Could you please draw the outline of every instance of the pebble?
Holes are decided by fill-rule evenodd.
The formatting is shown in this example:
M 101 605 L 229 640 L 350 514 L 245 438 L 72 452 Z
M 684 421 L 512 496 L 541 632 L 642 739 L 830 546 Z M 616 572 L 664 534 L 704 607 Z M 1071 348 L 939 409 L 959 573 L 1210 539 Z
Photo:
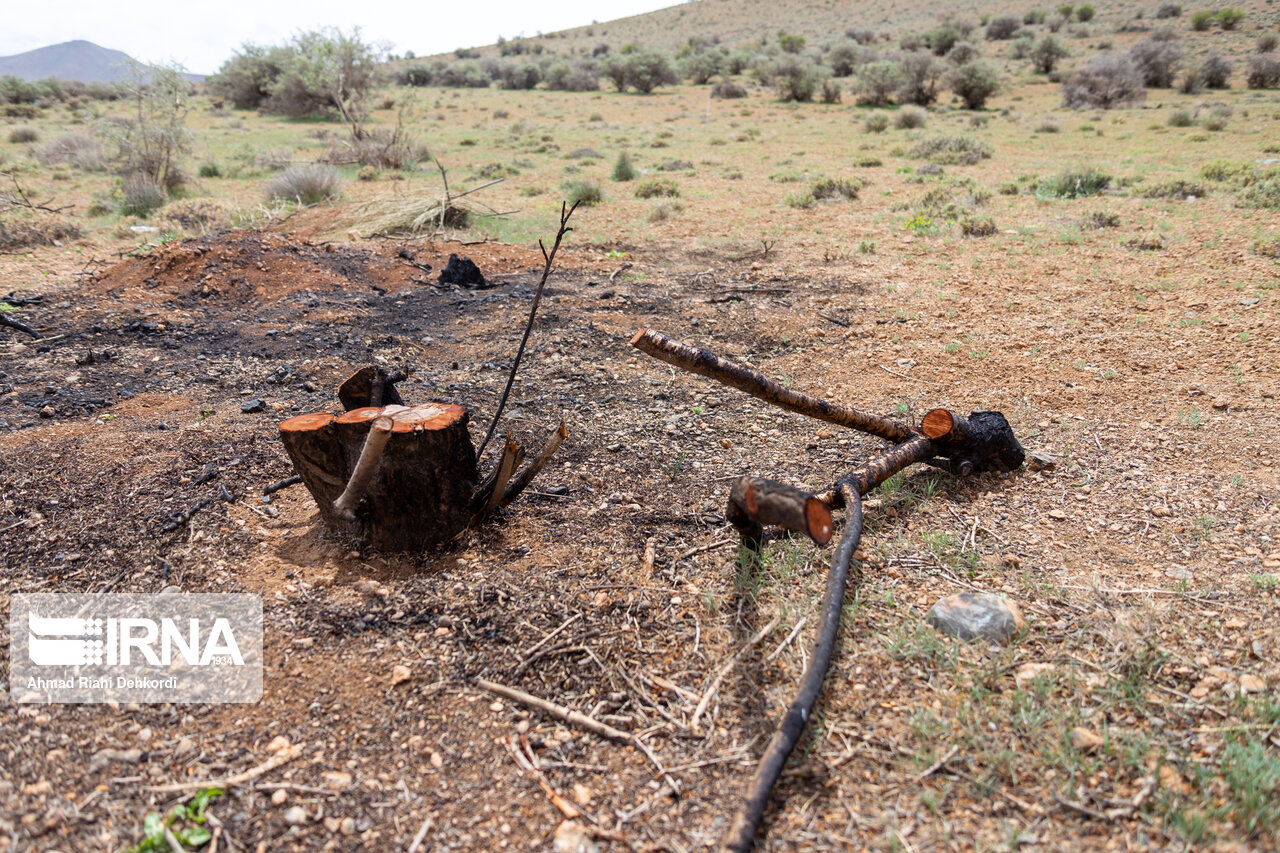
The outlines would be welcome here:
M 1056 467 L 1056 458 L 1042 450 L 1033 450 L 1027 456 L 1027 466 L 1031 471 L 1052 470 Z
M 291 744 L 288 740 L 282 736 L 276 736 L 266 745 L 266 752 L 270 755 L 275 755 L 290 748 Z
M 332 791 L 340 791 L 352 786 L 353 778 L 351 773 L 343 771 L 330 771 L 325 773 L 323 777 L 325 787 Z
M 1071 736 L 1071 741 L 1073 745 L 1085 752 L 1091 752 L 1101 747 L 1105 743 L 1104 738 L 1091 730 L 1082 726 L 1078 726 L 1072 729 Z
M 243 413 L 250 413 L 261 412 L 265 410 L 265 402 L 258 398 L 253 398 L 242 402 L 241 409 Z
M 1266 691 L 1266 684 L 1262 679 L 1255 675 L 1249 674 L 1240 675 L 1238 682 L 1242 696 L 1253 693 L 1262 693 Z
M 573 821 L 566 821 L 560 823 L 554 834 L 553 843 L 554 853 L 596 853 L 600 849 L 591 839 L 583 825 Z
M 994 643 L 1006 643 L 1027 624 L 1017 605 L 1002 596 L 991 593 L 972 593 L 966 592 L 951 595 L 938 601 L 929 611 L 927 618 L 928 623 L 941 633 L 966 641 L 970 641 L 981 638 Z
M 286 810 L 283 815 L 285 822 L 291 825 L 300 825 L 306 823 L 307 819 L 307 812 L 302 806 L 293 806 Z
M 352 836 L 356 831 L 356 820 L 350 816 L 342 819 L 339 825 L 339 830 L 342 835 L 347 836 Z
M 56 410 L 50 405 L 47 405 L 42 408 L 39 411 L 40 416 L 46 418 L 52 418 L 56 414 Z
M 287 791 L 283 789 L 277 789 L 271 796 L 271 803 L 276 806 L 284 805 L 288 797 Z
M 412 676 L 411 671 L 406 665 L 395 665 L 392 672 L 391 683 L 394 686 L 409 680 Z

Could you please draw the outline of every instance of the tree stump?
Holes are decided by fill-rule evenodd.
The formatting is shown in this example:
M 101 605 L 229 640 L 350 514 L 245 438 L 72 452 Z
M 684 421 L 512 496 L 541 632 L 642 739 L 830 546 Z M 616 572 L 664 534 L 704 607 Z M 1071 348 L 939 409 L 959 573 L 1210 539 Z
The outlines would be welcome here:
M 478 479 L 477 461 L 467 428 L 469 413 L 463 406 L 435 403 L 411 407 L 400 405 L 355 408 L 339 416 L 320 413 L 292 417 L 280 424 L 281 439 L 298 474 L 315 500 L 328 526 L 386 550 L 419 550 L 450 541 L 472 521 L 471 506 Z

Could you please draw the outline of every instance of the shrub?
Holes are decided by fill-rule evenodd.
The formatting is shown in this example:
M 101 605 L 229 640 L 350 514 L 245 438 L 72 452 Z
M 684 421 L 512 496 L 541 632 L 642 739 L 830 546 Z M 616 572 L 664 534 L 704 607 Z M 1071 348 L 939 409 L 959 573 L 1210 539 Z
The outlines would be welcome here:
M 16 144 L 33 143 L 39 140 L 39 132 L 34 128 L 27 126 L 19 126 L 11 131 L 8 137 L 8 142 Z
M 1054 13 L 1046 17 L 1045 26 L 1051 33 L 1058 33 L 1066 23 L 1065 19 L 1060 14 Z
M 1095 8 L 1090 4 L 1085 3 L 1076 8 L 1076 17 L 1079 22 L 1086 23 L 1092 20 L 1095 15 Z
M 684 57 L 679 64 L 680 73 L 691 82 L 697 85 L 703 85 L 709 83 L 711 78 L 724 73 L 725 55 L 723 51 L 717 50 L 704 51 L 691 53 Z
M 1246 185 L 1238 195 L 1236 203 L 1238 207 L 1262 209 L 1280 209 L 1280 171 L 1272 170 L 1265 172 L 1254 172 L 1245 176 Z
M 1205 57 L 1199 69 L 1204 86 L 1211 88 L 1231 88 L 1231 63 L 1215 53 Z
M 1081 227 L 1087 229 L 1096 230 L 1100 230 L 1119 227 L 1120 223 L 1120 217 L 1116 214 L 1099 211 L 1093 211 L 1086 215 L 1081 222 Z
M 823 81 L 823 72 L 814 62 L 806 57 L 785 54 L 774 61 L 765 69 L 764 74 L 776 90 L 781 100 L 805 102 L 811 101 Z
M 273 171 L 280 171 L 291 165 L 293 154 L 292 149 L 282 148 L 259 151 L 255 156 L 254 163 L 258 168 Z
M 183 231 L 195 234 L 202 234 L 230 226 L 234 207 L 230 202 L 206 198 L 201 199 L 185 199 L 171 202 L 156 212 L 155 223 L 164 231 Z
M 1046 36 L 1029 51 L 1028 57 L 1037 72 L 1047 74 L 1053 71 L 1059 60 L 1069 55 L 1069 53 L 1059 40 L 1052 36 Z
M 1158 8 L 1155 17 L 1158 19 L 1167 19 L 1181 16 L 1183 7 L 1179 4 L 1169 3 L 1162 3 Z
M 859 179 L 847 179 L 823 178 L 816 181 L 810 186 L 809 193 L 816 200 L 852 200 L 857 199 L 861 183 Z
M 1267 89 L 1280 87 L 1280 61 L 1274 53 L 1260 53 L 1249 56 L 1246 74 L 1246 85 L 1252 89 Z
M 1208 193 L 1205 185 L 1178 179 L 1142 187 L 1138 190 L 1137 195 L 1143 198 L 1159 199 L 1184 200 L 1191 197 L 1203 197 Z
M 201 178 L 217 178 L 222 176 L 222 170 L 220 165 L 214 160 L 207 160 L 199 165 L 197 173 Z
M 164 203 L 151 205 L 150 187 L 159 187 L 163 193 L 180 189 L 189 179 L 182 169 L 182 161 L 191 150 L 192 136 L 185 126 L 185 117 L 193 86 L 177 67 L 152 67 L 147 70 L 148 77 L 138 76 L 127 85 L 128 95 L 133 104 L 127 115 L 103 123 L 98 130 L 112 147 L 117 167 L 126 184 L 126 207 L 133 207 L 129 185 L 136 189 L 139 210 L 157 207 Z
M 1280 43 L 1280 37 L 1273 33 L 1267 33 L 1258 37 L 1256 44 L 1257 52 L 1262 53 L 1267 53 L 1274 52 Z
M 361 39 L 359 27 L 349 34 L 335 27 L 297 33 L 284 48 L 274 54 L 279 62 L 278 73 L 268 86 L 269 96 L 260 106 L 268 111 L 291 117 L 318 116 L 336 116 L 355 126 L 367 111 L 367 101 L 382 81 L 382 51 Z
M 964 136 L 954 137 L 941 136 L 922 140 L 914 145 L 910 151 L 910 157 L 917 159 L 926 159 L 934 163 L 943 164 L 970 165 L 991 157 L 990 147 L 979 140 Z
M 797 209 L 810 209 L 817 205 L 817 201 L 811 193 L 807 191 L 789 193 L 785 199 L 785 204 L 789 207 Z
M 924 126 L 927 120 L 927 112 L 923 107 L 912 105 L 907 105 L 898 110 L 894 115 L 893 123 L 896 128 L 903 129 L 912 129 Z
M 666 220 L 683 210 L 683 206 L 679 201 L 667 200 L 659 200 L 651 205 L 645 219 L 651 223 L 661 222 Z
M 215 95 L 230 101 L 233 107 L 239 109 L 258 109 L 270 96 L 272 87 L 278 80 L 289 57 L 289 49 L 285 47 L 267 47 L 246 43 L 208 79 L 209 90 Z M 425 66 L 417 65 L 406 71 L 418 70 L 419 74 L 412 77 L 412 83 L 406 79 L 405 84 L 419 86 L 430 85 L 430 78 Z
M 31 246 L 47 245 L 79 239 L 82 235 L 82 229 L 76 221 L 67 217 L 37 212 L 23 211 L 0 216 L 0 251 L 12 251 Z
M 974 62 L 955 68 L 950 77 L 950 87 L 962 100 L 966 108 L 971 110 L 980 109 L 985 105 L 987 99 L 999 90 L 999 82 L 994 68 L 985 62 Z
M 834 79 L 828 78 L 823 80 L 820 96 L 821 101 L 826 104 L 831 104 L 840 103 L 842 99 L 842 92 L 840 83 Z
M 536 87 L 542 78 L 542 72 L 539 66 L 531 62 L 525 63 L 507 62 L 501 64 L 499 70 L 499 81 L 501 88 L 508 90 L 530 90 Z
M 946 56 L 946 59 L 954 64 L 959 65 L 976 60 L 981 57 L 981 52 L 974 44 L 967 42 L 960 42 L 955 45 Z
M 1148 37 L 1138 42 L 1130 49 L 1129 54 L 1133 61 L 1146 86 L 1158 88 L 1168 88 L 1172 87 L 1182 55 L 1181 51 L 1173 41 L 1164 40 Z
M 1227 7 L 1218 11 L 1215 17 L 1220 27 L 1224 30 L 1234 30 L 1241 21 L 1246 17 L 1246 13 L 1234 7 Z
M 983 238 L 997 234 L 998 228 L 992 216 L 965 216 L 960 221 L 960 229 L 964 237 Z
M 571 64 L 567 62 L 555 62 L 548 67 L 544 76 L 544 82 L 549 90 L 577 92 L 594 91 L 599 90 L 599 69 L 595 62 L 585 59 L 578 59 Z
M 679 197 L 680 193 L 677 183 L 669 178 L 653 178 L 642 182 L 636 186 L 634 193 L 635 197 L 643 199 Z
M 1057 133 L 1061 131 L 1061 124 L 1059 118 L 1051 114 L 1044 114 L 1041 118 L 1036 128 L 1037 132 L 1048 133 Z
M 748 97 L 746 88 L 727 79 L 723 79 L 713 85 L 710 94 L 711 97 L 721 99 L 736 99 Z
M 1205 120 L 1203 125 L 1205 129 L 1213 132 L 1217 132 L 1225 129 L 1227 122 L 1233 111 L 1229 105 L 1223 104 L 1216 104 L 1210 110 L 1209 116 Z
M 864 45 L 872 43 L 876 40 L 876 36 L 874 32 L 868 29 L 858 28 L 847 28 L 844 33 L 847 38 Z
M 341 194 L 343 183 L 341 172 L 333 166 L 321 164 L 309 164 L 289 167 L 266 182 L 263 188 L 264 195 L 269 200 L 295 201 L 303 205 L 310 205 L 336 198 Z
M 992 19 L 986 26 L 985 35 L 988 40 L 1009 40 L 1022 28 L 1022 22 L 1016 17 L 1009 14 Z
M 1017 60 L 1028 59 L 1035 44 L 1034 38 L 1028 36 L 1015 39 L 1009 49 L 1009 55 L 1011 59 Z
M 1037 187 L 1036 194 L 1043 198 L 1075 199 L 1095 195 L 1108 187 L 1111 181 L 1111 177 L 1093 167 L 1078 169 L 1067 169 L 1041 181 Z
M 575 203 L 585 206 L 592 206 L 603 202 L 603 192 L 598 182 L 590 179 L 577 179 L 565 183 L 562 187 L 565 192 L 566 199 L 570 205 Z
M 935 56 L 943 57 L 962 39 L 958 30 L 949 23 L 925 34 L 922 39 L 924 45 L 930 49 Z
M 1274 234 L 1256 238 L 1251 245 L 1252 251 L 1261 256 L 1276 259 L 1280 259 L 1280 234 Z
M 1195 31 L 1199 32 L 1208 31 L 1212 26 L 1214 19 L 1214 12 L 1205 10 L 1193 13 L 1190 19 L 1191 28 Z
M 122 185 L 122 200 L 121 211 L 126 215 L 144 217 L 165 205 L 167 197 L 164 187 L 147 175 L 140 173 L 133 173 L 125 176 Z
M 889 121 L 888 116 L 883 113 L 877 112 L 867 116 L 864 122 L 864 128 L 866 132 L 873 133 L 880 133 L 886 130 L 889 125 Z
M 631 163 L 631 151 L 623 151 L 618 155 L 618 159 L 613 161 L 613 174 L 608 176 L 617 181 L 634 181 L 638 177 L 640 173 L 636 171 L 635 164 Z
M 856 68 L 875 58 L 875 52 L 863 47 L 853 40 L 845 39 L 835 44 L 828 52 L 826 56 L 826 62 L 833 76 L 842 78 L 850 76 Z
M 672 85 L 680 81 L 665 54 L 654 51 L 637 51 L 627 56 L 625 62 L 625 83 L 643 94 L 648 94 L 661 85 Z
M 1195 117 L 1192 110 L 1186 108 L 1182 108 L 1174 111 L 1169 117 L 1168 122 L 1169 126 L 1174 127 L 1187 127 L 1195 125 Z
M 928 53 L 920 52 L 903 56 L 899 64 L 902 82 L 898 90 L 898 103 L 914 104 L 920 106 L 927 106 L 936 100 L 940 83 L 944 72 L 944 66 Z
M 1063 102 L 1065 106 L 1078 109 L 1085 108 L 1098 108 L 1107 109 L 1141 102 L 1147 96 L 1141 75 L 1131 56 L 1112 53 L 1103 53 L 1094 57 L 1082 68 L 1076 71 L 1063 86 Z
M 105 156 L 97 139 L 87 133 L 73 132 L 59 136 L 39 147 L 35 152 L 36 159 L 44 165 L 52 165 L 69 164 L 88 171 L 105 169 L 107 164 Z
M 856 73 L 854 87 L 859 104 L 884 105 L 890 103 L 892 94 L 902 86 L 903 75 L 897 63 L 885 60 L 879 60 L 862 65 Z

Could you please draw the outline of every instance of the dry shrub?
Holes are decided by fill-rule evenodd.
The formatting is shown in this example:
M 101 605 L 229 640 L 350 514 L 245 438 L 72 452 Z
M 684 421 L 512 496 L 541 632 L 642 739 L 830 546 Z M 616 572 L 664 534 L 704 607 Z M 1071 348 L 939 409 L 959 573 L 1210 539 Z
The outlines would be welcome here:
M 0 216 L 0 250 L 12 251 L 32 246 L 49 245 L 79 239 L 82 235 L 82 229 L 76 221 L 67 217 L 39 212 L 22 211 L 9 213 Z
M 317 203 L 338 197 L 341 193 L 343 185 L 343 179 L 339 170 L 331 166 L 320 164 L 290 167 L 266 182 L 263 189 L 265 197 L 269 200 L 295 200 L 304 205 Z
M 941 136 L 923 140 L 914 145 L 910 151 L 910 157 L 917 159 L 927 159 L 935 163 L 950 165 L 972 165 L 983 159 L 991 158 L 992 154 L 990 147 L 985 143 L 971 137 L 959 136 L 953 137 Z
M 234 205 L 226 201 L 207 198 L 175 200 L 159 210 L 155 218 L 155 224 L 164 231 L 181 231 L 193 234 L 202 234 L 229 227 L 232 223 L 232 215 L 235 209 Z
M 893 123 L 896 128 L 903 129 L 910 129 L 923 127 L 927 120 L 927 111 L 922 107 L 914 105 L 907 105 L 900 108 L 894 115 Z
M 1096 56 L 1072 75 L 1063 88 L 1063 104 L 1071 108 L 1100 108 L 1107 109 L 1140 103 L 1147 97 L 1143 77 L 1133 59 L 1127 55 L 1104 53 Z
M 667 199 L 654 201 L 650 207 L 647 214 L 647 220 L 652 223 L 664 221 L 672 217 L 676 214 L 683 210 L 683 205 L 678 201 Z
M 56 137 L 38 148 L 35 152 L 36 159 L 44 165 L 59 165 L 68 164 L 89 171 L 104 170 L 107 165 L 106 157 L 98 140 L 90 134 L 81 132 L 72 132 Z
M 287 148 L 278 148 L 258 152 L 254 161 L 258 168 L 273 171 L 281 171 L 287 168 L 292 164 L 293 154 L 292 150 Z
M 998 233 L 998 228 L 992 216 L 966 216 L 960 222 L 960 230 L 965 237 L 980 238 L 988 237 Z
M 729 80 L 725 79 L 717 82 L 711 89 L 710 96 L 719 99 L 736 99 L 748 97 L 746 88 Z
M 126 215 L 144 217 L 163 206 L 167 200 L 165 188 L 144 174 L 136 173 L 125 176 L 122 186 L 123 199 L 121 210 Z
M 37 129 L 29 126 L 20 126 L 13 129 L 10 133 L 8 137 L 9 142 L 15 144 L 32 143 L 38 141 L 39 137 L 39 133 Z

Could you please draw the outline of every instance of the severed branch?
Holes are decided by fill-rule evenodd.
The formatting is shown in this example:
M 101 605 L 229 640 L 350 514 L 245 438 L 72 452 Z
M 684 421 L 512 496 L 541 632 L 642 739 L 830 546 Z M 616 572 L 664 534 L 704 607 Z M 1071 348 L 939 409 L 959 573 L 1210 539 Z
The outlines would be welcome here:
M 370 424 L 370 429 L 355 467 L 342 493 L 333 503 L 334 512 L 349 521 L 356 520 L 355 508 L 363 497 L 369 485 L 391 433 L 394 424 L 391 418 L 383 416 L 376 419 Z
M 818 626 L 818 636 L 797 693 L 765 752 L 750 783 L 746 800 L 736 816 L 722 846 L 724 853 L 746 853 L 753 847 L 755 835 L 762 821 L 769 796 L 810 717 L 833 655 L 853 554 L 860 540 L 863 528 L 860 496 L 847 484 L 840 489 L 848 512 L 845 528 L 832 560 Z
M 631 340 L 631 345 L 651 356 L 685 370 L 738 389 L 780 408 L 820 420 L 855 429 L 895 442 L 907 441 L 914 433 L 907 425 L 876 415 L 800 393 L 771 380 L 758 371 L 708 352 L 672 339 L 648 328 L 641 328 Z
M 506 404 L 531 332 L 536 314 L 544 288 L 550 274 L 555 256 L 565 235 L 574 229 L 568 227 L 567 223 L 579 204 L 576 200 L 573 205 L 567 207 L 563 201 L 559 227 L 550 253 L 540 239 L 539 246 L 543 254 L 545 263 L 543 273 L 533 298 L 529 318 L 506 385 L 488 431 L 477 452 L 477 458 L 482 457 L 485 449 L 493 435 Z
M 0 327 L 9 327 L 26 334 L 35 339 L 43 339 L 43 335 L 31 327 L 21 322 L 11 318 L 6 313 L 0 312 Z
M 562 421 L 544 447 L 528 465 L 510 480 L 504 491 L 498 505 L 504 507 L 513 502 L 547 463 L 568 435 L 565 423 Z
M 763 525 L 769 524 L 778 525 L 793 532 L 807 534 L 817 545 L 825 545 L 830 539 L 833 531 L 830 509 L 825 503 L 800 489 L 767 479 L 744 476 L 736 481 L 731 490 L 726 515 L 727 520 L 737 529 L 743 540 L 753 547 L 758 547 L 763 538 Z

